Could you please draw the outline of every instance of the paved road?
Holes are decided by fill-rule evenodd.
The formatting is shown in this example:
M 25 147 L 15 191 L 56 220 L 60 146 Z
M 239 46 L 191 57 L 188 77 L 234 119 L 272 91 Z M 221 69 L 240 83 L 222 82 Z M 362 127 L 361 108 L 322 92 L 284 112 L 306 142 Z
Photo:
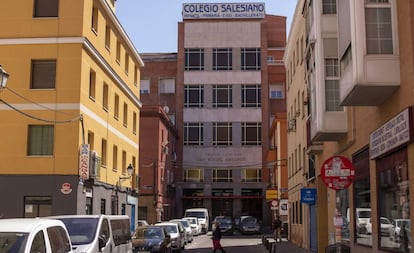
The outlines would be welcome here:
M 223 236 L 221 243 L 227 253 L 257 253 L 261 251 L 262 245 L 262 235 L 235 235 L 231 236 Z M 202 235 L 194 238 L 194 241 L 186 246 L 185 253 L 213 253 L 212 247 L 211 232 L 206 235 Z M 216 253 L 221 253 L 220 251 Z

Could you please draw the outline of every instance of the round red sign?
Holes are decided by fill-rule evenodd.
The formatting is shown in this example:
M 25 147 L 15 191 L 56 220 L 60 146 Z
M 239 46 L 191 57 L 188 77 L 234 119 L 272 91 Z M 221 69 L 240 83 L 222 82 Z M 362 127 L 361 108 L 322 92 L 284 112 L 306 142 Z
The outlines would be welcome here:
M 329 188 L 336 190 L 341 190 L 346 189 L 350 185 L 351 185 L 354 179 L 355 175 L 355 170 L 353 165 L 350 160 L 344 157 L 340 156 L 333 156 L 325 161 L 322 166 L 321 171 L 321 176 L 323 181 L 327 186 Z

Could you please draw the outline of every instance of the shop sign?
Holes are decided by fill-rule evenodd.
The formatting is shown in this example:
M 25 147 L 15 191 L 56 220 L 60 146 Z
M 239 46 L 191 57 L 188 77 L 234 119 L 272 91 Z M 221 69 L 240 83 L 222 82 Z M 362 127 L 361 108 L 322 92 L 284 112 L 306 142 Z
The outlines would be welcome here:
M 344 157 L 340 156 L 332 156 L 323 163 L 321 170 L 321 174 L 322 180 L 328 188 L 336 190 L 342 190 L 347 188 L 353 182 L 355 175 L 355 169 L 351 161 Z
M 72 192 L 72 188 L 70 183 L 66 182 L 62 184 L 61 187 L 61 192 L 64 194 L 70 194 Z
M 79 170 L 79 176 L 81 180 L 85 180 L 89 179 L 89 157 L 90 159 L 89 150 L 89 144 L 82 144 L 80 151 Z
M 288 199 L 281 199 L 279 202 L 279 215 L 288 215 Z
M 410 141 L 410 118 L 409 107 L 403 111 L 390 120 L 370 134 L 370 158 L 374 159 L 388 152 L 389 151 Z

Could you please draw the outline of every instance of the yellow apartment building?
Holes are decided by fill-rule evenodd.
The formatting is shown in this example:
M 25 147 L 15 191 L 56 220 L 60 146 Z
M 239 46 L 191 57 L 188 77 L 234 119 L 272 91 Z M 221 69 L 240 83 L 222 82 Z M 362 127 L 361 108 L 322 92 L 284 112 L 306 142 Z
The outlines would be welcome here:
M 129 214 L 134 228 L 137 215 L 137 188 L 139 149 L 139 115 L 142 104 L 139 97 L 140 69 L 144 64 L 115 14 L 115 0 L 86 0 L 82 1 L 62 0 L 3 0 L 0 21 L 3 27 L 0 36 L 0 63 L 10 76 L 7 86 L 0 89 L 0 140 L 0 199 L 2 203 L 0 210 L 0 217 L 31 217 L 64 214 Z

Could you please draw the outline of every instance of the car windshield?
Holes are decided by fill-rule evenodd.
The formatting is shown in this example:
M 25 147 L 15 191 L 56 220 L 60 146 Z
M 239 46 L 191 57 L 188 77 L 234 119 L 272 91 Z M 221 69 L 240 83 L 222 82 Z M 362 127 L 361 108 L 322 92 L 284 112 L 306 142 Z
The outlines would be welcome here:
M 0 232 L 0 253 L 19 252 L 24 252 L 24 249 L 26 245 L 28 236 L 28 233 L 5 232 L 4 232 Z
M 384 218 L 381 218 L 380 221 L 381 224 L 391 224 L 391 223 L 388 219 Z
M 240 222 L 247 223 L 256 223 L 257 221 L 258 220 L 254 217 L 246 217 Z
M 232 222 L 231 218 L 224 217 L 220 217 L 216 219 L 220 224 L 231 224 Z
M 66 226 L 67 229 L 71 240 L 73 245 L 77 245 L 88 244 L 92 242 L 95 237 L 97 225 L 98 223 L 98 218 L 59 218 Z
M 197 224 L 196 219 L 186 219 L 188 220 L 190 224 Z
M 370 218 L 371 216 L 371 211 L 359 211 L 359 218 Z
M 164 237 L 162 232 L 161 228 L 144 228 L 146 229 L 141 229 L 137 230 L 134 236 L 135 238 L 140 239 L 159 239 Z
M 166 225 L 165 227 L 169 234 L 170 233 L 178 233 L 177 230 L 177 226 L 173 225 Z
M 193 211 L 195 212 L 189 211 L 187 213 L 186 211 L 186 216 L 189 217 L 189 216 L 194 217 L 201 218 L 205 218 L 204 214 L 203 212 L 199 212 Z

